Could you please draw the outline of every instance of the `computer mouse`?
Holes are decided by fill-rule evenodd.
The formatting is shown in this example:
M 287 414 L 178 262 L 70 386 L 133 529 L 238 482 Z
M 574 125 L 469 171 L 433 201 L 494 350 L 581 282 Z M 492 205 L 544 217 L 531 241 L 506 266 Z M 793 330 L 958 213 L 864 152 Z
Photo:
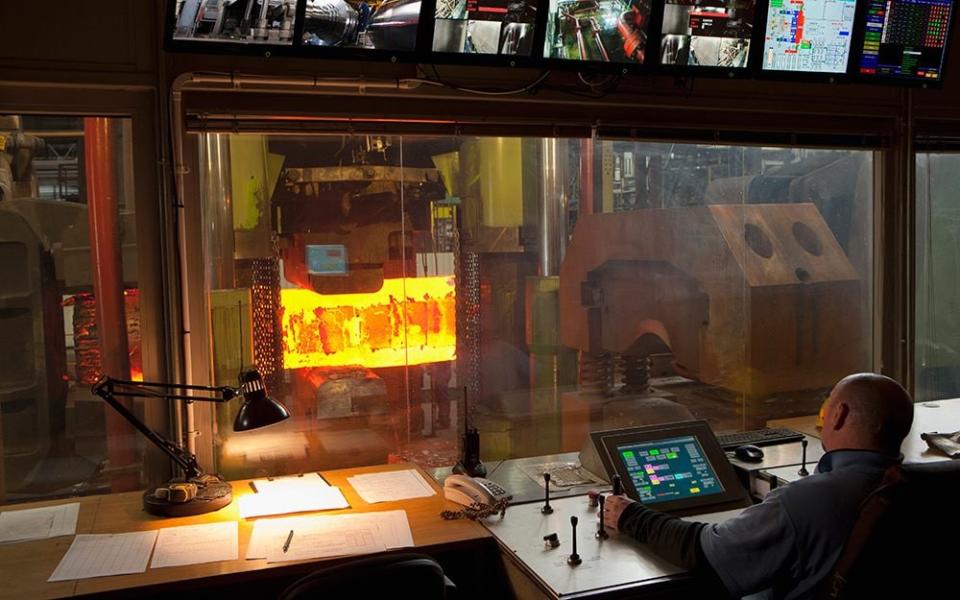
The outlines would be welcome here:
M 745 462 L 761 462 L 764 457 L 764 453 L 762 449 L 754 445 L 744 445 L 736 448 L 734 451 L 736 458 Z

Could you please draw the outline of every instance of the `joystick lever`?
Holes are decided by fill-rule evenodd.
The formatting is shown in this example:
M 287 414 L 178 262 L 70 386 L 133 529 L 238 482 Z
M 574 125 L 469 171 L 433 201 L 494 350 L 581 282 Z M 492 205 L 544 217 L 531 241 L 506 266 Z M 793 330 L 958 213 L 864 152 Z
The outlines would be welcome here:
M 550 504 L 550 483 L 551 477 L 549 473 L 544 473 L 543 476 L 545 484 L 545 501 L 544 505 L 541 509 L 541 513 L 545 515 L 551 514 L 553 513 L 553 509 Z
M 615 473 L 612 477 L 612 495 L 623 495 L 623 487 L 620 475 Z
M 807 451 L 808 441 L 805 437 L 802 441 L 802 462 L 800 470 L 798 472 L 798 476 L 805 477 L 809 475 L 809 473 L 806 467 L 807 459 Z
M 575 566 L 581 564 L 582 560 L 577 552 L 577 538 L 576 531 L 578 522 L 578 518 L 575 516 L 571 516 L 570 520 L 572 528 L 572 551 L 567 561 L 570 566 Z
M 599 509 L 599 519 L 598 530 L 596 534 L 597 539 L 603 540 L 609 537 L 605 527 L 604 514 L 605 516 L 605 497 L 602 495 L 598 495 Z

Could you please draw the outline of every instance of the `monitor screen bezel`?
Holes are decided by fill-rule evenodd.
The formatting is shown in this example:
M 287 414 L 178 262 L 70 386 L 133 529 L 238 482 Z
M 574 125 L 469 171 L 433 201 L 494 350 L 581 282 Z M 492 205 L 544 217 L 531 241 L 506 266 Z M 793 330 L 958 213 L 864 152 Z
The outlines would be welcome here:
M 660 511 L 678 514 L 691 514 L 722 511 L 727 509 L 748 506 L 750 502 L 748 493 L 741 483 L 708 423 L 703 420 L 695 420 L 634 428 L 628 432 L 610 433 L 601 437 L 604 451 L 615 473 L 620 476 L 626 495 L 639 502 L 639 496 L 630 476 L 627 468 L 617 451 L 620 446 L 649 442 L 662 439 L 689 436 L 696 438 L 722 487 L 722 493 L 680 499 L 650 504 L 650 508 Z

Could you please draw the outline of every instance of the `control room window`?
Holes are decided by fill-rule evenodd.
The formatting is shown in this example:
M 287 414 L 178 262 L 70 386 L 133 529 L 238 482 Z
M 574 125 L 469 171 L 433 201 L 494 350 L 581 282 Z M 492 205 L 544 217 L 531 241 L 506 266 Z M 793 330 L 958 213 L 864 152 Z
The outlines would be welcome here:
M 917 202 L 916 225 L 917 229 L 916 302 L 916 401 L 935 400 L 960 396 L 960 246 L 960 193 L 960 153 L 925 153 L 917 155 Z
M 0 503 L 139 489 L 143 466 L 142 442 L 122 418 L 91 392 L 91 386 L 103 373 L 122 379 L 141 378 L 140 321 L 132 157 L 132 120 L 124 118 L 0 115 L 0 341 Z
M 433 468 L 455 463 L 465 422 L 480 430 L 482 457 L 491 460 L 579 450 L 588 431 L 688 417 L 706 418 L 717 431 L 757 428 L 769 420 L 816 413 L 834 381 L 847 374 L 873 367 L 873 152 L 864 151 L 538 138 L 203 134 L 201 155 L 219 157 L 204 167 L 205 254 L 213 380 L 230 384 L 243 364 L 260 367 L 272 392 L 290 407 L 294 417 L 263 432 L 231 433 L 229 407 L 218 407 L 216 446 L 219 470 L 231 478 L 407 460 Z

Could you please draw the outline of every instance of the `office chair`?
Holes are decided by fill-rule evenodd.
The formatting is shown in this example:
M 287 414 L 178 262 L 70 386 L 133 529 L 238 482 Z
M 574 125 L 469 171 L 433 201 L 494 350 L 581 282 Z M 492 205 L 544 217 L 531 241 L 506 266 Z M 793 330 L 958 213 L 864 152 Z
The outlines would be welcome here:
M 960 552 L 960 460 L 946 460 L 942 462 L 896 466 L 887 471 L 881 484 L 863 503 L 860 515 L 830 577 L 826 580 L 822 597 L 837 600 L 868 598 L 923 598 L 956 597 L 957 579 L 956 571 Z
M 411 553 L 380 555 L 357 559 L 317 571 L 300 579 L 292 584 L 279 596 L 280 600 L 297 600 L 311 598 L 367 598 L 416 597 L 422 600 L 448 600 L 455 597 L 456 586 L 445 575 L 440 565 L 429 556 Z

